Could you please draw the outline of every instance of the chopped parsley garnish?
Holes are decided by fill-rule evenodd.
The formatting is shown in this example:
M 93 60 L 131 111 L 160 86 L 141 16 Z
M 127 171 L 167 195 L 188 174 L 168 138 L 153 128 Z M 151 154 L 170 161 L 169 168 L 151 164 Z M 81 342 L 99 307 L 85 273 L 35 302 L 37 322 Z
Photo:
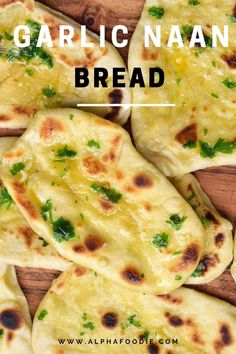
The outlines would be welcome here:
M 193 26 L 187 25 L 183 25 L 181 28 L 181 33 L 183 41 L 187 39 L 190 39 L 192 35 L 193 30 Z
M 212 65 L 215 69 L 216 67 L 216 61 L 212 61 Z
M 93 183 L 91 186 L 92 189 L 97 192 L 101 194 L 106 196 L 112 203 L 116 203 L 122 198 L 122 194 L 115 190 L 116 189 L 111 188 L 107 188 L 103 186 L 102 185 L 97 183 Z
M 188 149 L 192 149 L 196 148 L 196 144 L 197 145 L 195 141 L 191 140 L 190 140 L 184 144 L 183 147 L 183 148 Z
M 32 76 L 34 72 L 32 69 L 26 69 L 25 72 L 27 75 Z
M 203 274 L 204 265 L 200 262 L 195 270 L 192 274 L 192 277 L 197 278 L 197 277 L 201 277 Z
M 62 157 L 72 158 L 76 156 L 77 154 L 77 152 L 73 150 L 69 150 L 67 147 L 67 145 L 66 145 L 62 148 L 57 150 L 56 156 L 59 157 L 64 158 Z
M 232 89 L 236 88 L 236 82 L 232 80 L 231 80 L 228 78 L 227 78 L 222 82 L 227 88 Z
M 95 326 L 93 322 L 89 321 L 88 321 L 88 316 L 86 313 L 83 313 L 82 319 L 85 321 L 87 321 L 89 322 L 84 323 L 83 326 L 83 327 L 88 329 L 93 330 L 95 329 Z
M 179 85 L 182 79 L 181 78 L 177 78 L 176 81 L 177 85 Z
M 1 189 L 0 196 L 0 206 L 6 204 L 7 209 L 9 209 L 13 203 L 13 200 L 8 192 L 6 188 L 2 188 L 4 189 Z
M 83 221 L 85 219 L 84 215 L 81 213 L 80 212 L 80 217 Z
M 231 15 L 227 14 L 225 15 L 230 19 L 231 23 L 236 23 L 236 16 Z
M 143 338 L 146 340 L 148 340 L 150 333 L 148 330 L 145 330 L 143 334 Z
M 219 98 L 218 94 L 214 93 L 211 93 L 211 96 L 214 98 L 218 99 Z
M 80 336 L 84 336 L 85 332 L 80 332 Z
M 182 253 L 183 252 L 179 250 L 177 251 L 176 251 L 172 254 L 174 255 L 178 255 Z
M 122 329 L 126 329 L 131 325 L 132 325 L 137 328 L 140 328 L 141 326 L 141 324 L 139 320 L 136 319 L 137 315 L 135 314 L 136 315 L 132 315 L 128 317 L 126 322 L 121 323 L 121 327 Z
M 56 90 L 51 86 L 49 86 L 42 89 L 42 91 L 43 95 L 49 98 L 55 96 L 56 94 Z
M 176 275 L 175 278 L 176 281 L 178 281 L 182 280 L 182 276 L 180 275 Z
M 70 222 L 62 217 L 60 217 L 60 218 L 53 222 L 52 225 L 54 236 L 57 242 L 67 241 L 70 239 L 75 237 L 75 233 L 74 228 Z
M 39 240 L 43 242 L 42 245 L 42 247 L 46 247 L 50 244 L 41 237 L 39 237 Z
M 200 155 L 205 158 L 210 157 L 208 158 L 213 158 L 215 155 L 214 147 L 213 149 L 208 143 L 201 141 L 199 141 L 201 151 L 200 149 Z
M 149 7 L 148 11 L 149 15 L 157 19 L 162 19 L 162 16 L 163 18 L 165 12 L 164 9 L 165 8 L 153 6 L 151 7 Z
M 45 221 L 49 220 L 52 224 L 53 223 L 52 212 L 52 203 L 51 199 L 48 199 L 45 204 L 41 206 L 41 215 L 44 220 Z
M 48 313 L 48 311 L 44 309 L 38 314 L 37 319 L 41 321 L 42 321 Z
M 72 120 L 73 120 L 74 116 L 73 114 L 69 114 L 69 119 Z
M 204 128 L 204 135 L 205 137 L 208 133 L 209 132 L 207 128 Z
M 25 169 L 25 164 L 22 162 L 17 163 L 13 164 L 13 165 L 10 171 L 12 175 L 12 176 L 16 176 L 19 172 Z
M 210 226 L 212 224 L 212 220 L 211 220 L 206 217 L 202 217 L 201 220 L 202 224 L 206 227 Z
M 192 194 L 186 199 L 189 201 L 190 201 L 196 197 L 196 193 L 194 192 L 190 193 Z
M 201 3 L 197 0 L 188 0 L 188 4 L 191 5 L 195 6 L 200 4 Z
M 170 216 L 169 220 L 165 221 L 169 224 L 170 224 L 173 229 L 178 231 L 179 230 L 180 230 L 184 222 L 187 218 L 186 216 L 181 217 L 179 216 L 180 215 L 174 214 Z
M 7 32 L 4 33 L 4 38 L 9 41 L 12 41 L 14 37 L 10 34 Z
M 92 139 L 90 140 L 89 140 L 87 144 L 89 147 L 93 147 L 97 149 L 100 149 L 100 145 L 99 142 L 95 141 L 97 140 Z
M 1 327 L 0 329 L 0 337 L 3 336 L 4 332 L 4 331 Z
M 68 171 L 68 169 L 66 168 L 64 168 L 60 175 L 61 178 L 64 178 Z
M 159 248 L 163 247 L 166 248 L 168 246 L 169 238 L 168 234 L 167 234 L 163 232 L 164 233 L 158 234 L 157 234 L 153 237 L 152 244 L 154 248 Z
M 83 313 L 82 319 L 85 321 L 89 320 L 88 319 L 88 315 L 85 313 Z
M 200 152 L 201 156 L 205 158 L 207 157 L 211 158 L 215 157 L 216 153 L 220 153 L 229 154 L 233 153 L 233 152 L 236 148 L 236 143 L 232 141 L 227 141 L 221 138 L 219 138 L 216 143 L 213 147 L 208 144 L 208 143 L 201 141 L 200 142 L 199 141 L 201 150 Z

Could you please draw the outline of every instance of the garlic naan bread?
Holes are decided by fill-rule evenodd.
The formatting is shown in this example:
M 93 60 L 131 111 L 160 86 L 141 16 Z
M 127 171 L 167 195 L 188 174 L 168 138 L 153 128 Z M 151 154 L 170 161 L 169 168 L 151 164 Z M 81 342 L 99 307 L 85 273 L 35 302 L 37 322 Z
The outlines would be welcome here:
M 87 41 L 94 43 L 94 48 L 81 48 L 81 31 L 78 23 L 38 3 L 31 1 L 0 1 L 0 30 L 1 42 L 0 65 L 0 99 L 1 105 L 16 105 L 16 111 L 22 111 L 29 116 L 37 110 L 47 107 L 76 107 L 78 103 L 89 104 L 93 103 L 116 104 L 130 103 L 130 90 L 126 88 L 112 88 L 112 67 L 126 67 L 118 52 L 111 44 L 107 43 L 105 48 L 100 48 L 97 36 L 92 33 L 87 34 Z M 99 115 L 123 124 L 129 117 L 129 108 L 119 107 L 112 107 L 95 108 L 89 107 L 85 108 L 92 111 Z M 16 47 L 13 40 L 13 30 L 18 25 L 28 25 L 31 30 L 31 46 L 24 48 Z M 72 25 L 76 31 L 73 40 L 74 48 L 70 48 L 66 43 L 65 48 L 60 48 L 58 40 L 59 34 L 58 25 Z M 93 77 L 93 67 L 104 67 L 110 72 L 107 80 L 108 88 L 94 88 Z M 84 88 L 75 88 L 75 67 L 86 67 L 89 71 L 91 80 L 89 86 Z M 41 25 L 48 25 L 53 41 L 53 47 L 36 47 Z M 29 118 L 27 118 L 20 128 L 27 127 Z M 126 70 L 126 78 L 124 82 L 128 83 L 128 75 Z
M 15 272 L 15 268 L 12 266 L 8 266 L 0 263 L 0 339 L 0 354 L 17 354 L 21 353 L 28 354 L 34 354 L 31 342 L 31 320 L 26 299 L 18 284 Z
M 236 236 L 235 234 L 234 243 L 234 258 L 233 263 L 231 269 L 231 273 L 236 283 Z
M 51 243 L 62 256 L 74 262 L 92 269 L 117 283 L 138 291 L 153 293 L 167 293 L 184 283 L 197 266 L 201 256 L 204 239 L 204 228 L 189 204 L 182 198 L 166 178 L 152 165 L 145 161 L 134 148 L 127 132 L 118 125 L 85 112 L 72 109 L 53 109 L 37 113 L 26 131 L 9 152 L 4 155 L 1 173 L 3 181 L 12 197 L 34 231 L 45 238 L 47 242 Z
M 209 282 L 218 277 L 227 267 L 232 260 L 233 252 L 233 247 L 232 226 L 230 222 L 221 216 L 214 207 L 206 194 L 202 189 L 196 178 L 192 174 L 188 174 L 181 177 L 177 178 L 171 180 L 178 191 L 193 208 L 200 219 L 205 229 L 205 244 L 203 253 L 199 264 L 191 277 L 187 281 L 188 284 L 201 284 Z
M 33 322 L 33 348 L 36 354 L 50 354 L 59 353 L 68 354 L 83 353 L 122 354 L 126 353 L 173 354 L 236 354 L 236 308 L 229 304 L 216 298 L 185 288 L 181 288 L 168 295 L 156 296 L 139 293 L 120 287 L 99 275 L 80 267 L 73 267 L 72 269 L 63 273 L 56 281 L 46 295 L 39 307 Z M 140 340 L 144 340 L 143 345 L 136 342 Z M 172 341 L 177 339 L 178 343 L 173 345 Z M 162 343 L 168 340 L 170 344 Z
M 42 268 L 63 270 L 68 269 L 71 265 L 71 263 L 59 255 L 54 248 L 50 245 L 41 237 L 35 234 L 19 211 L 18 207 L 14 203 L 7 190 L 0 180 L 0 261 L 9 264 L 27 267 L 37 267 Z M 16 140 L 16 138 L 0 138 L 0 160 L 2 155 L 11 148 Z
M 206 167 L 220 165 L 236 165 L 236 122 L 235 118 L 236 106 L 235 96 L 236 92 L 236 58 L 235 54 L 236 42 L 236 19 L 235 0 L 220 1 L 216 0 L 201 0 L 196 2 L 184 0 L 169 1 L 165 0 L 147 0 L 142 15 L 131 42 L 129 56 L 129 67 L 130 71 L 135 67 L 141 67 L 148 85 L 148 75 L 150 67 L 161 67 L 165 73 L 165 84 L 159 88 L 133 88 L 133 102 L 137 104 L 168 103 L 176 104 L 176 107 L 134 107 L 132 115 L 132 130 L 137 148 L 148 160 L 152 162 L 167 176 L 177 176 Z M 224 48 L 219 44 L 218 48 L 212 48 L 211 25 L 218 25 L 221 31 L 225 24 L 229 24 L 229 48 Z M 150 48 L 144 48 L 144 25 L 149 25 L 155 31 L 157 25 L 161 25 L 163 46 L 156 49 L 150 40 Z M 189 48 L 189 41 L 194 25 L 202 25 L 207 48 Z M 166 44 L 172 25 L 179 25 L 184 43 L 184 48 L 178 48 L 176 43 L 173 48 L 167 48 Z

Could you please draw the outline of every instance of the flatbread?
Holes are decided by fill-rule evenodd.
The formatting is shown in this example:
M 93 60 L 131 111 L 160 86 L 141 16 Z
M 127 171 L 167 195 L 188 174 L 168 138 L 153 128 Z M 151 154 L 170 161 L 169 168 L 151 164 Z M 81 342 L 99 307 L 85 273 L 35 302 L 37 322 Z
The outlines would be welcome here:
M 141 157 L 133 147 L 128 133 L 118 125 L 79 110 L 67 109 L 55 109 L 38 113 L 25 133 L 8 153 L 4 155 L 1 173 L 3 181 L 12 197 L 34 231 L 43 236 L 65 258 L 92 269 L 119 284 L 135 290 L 151 293 L 166 293 L 180 286 L 192 273 L 198 264 L 202 251 L 204 231 L 200 222 L 193 210 L 177 192 L 167 179 L 155 168 Z
M 174 185 L 179 192 L 192 206 L 202 222 L 205 229 L 205 244 L 203 253 L 199 264 L 193 275 L 187 281 L 188 284 L 201 284 L 209 282 L 218 277 L 225 270 L 232 260 L 233 254 L 233 246 L 232 227 L 231 223 L 220 215 L 214 207 L 206 194 L 202 189 L 196 178 L 190 174 L 177 178 L 171 180 Z
M 47 293 L 37 311 L 33 323 L 33 347 L 35 354 L 68 353 L 112 353 L 116 354 L 124 353 L 197 354 L 234 354 L 236 350 L 236 308 L 229 304 L 216 298 L 182 287 L 168 295 L 162 296 L 145 295 L 120 287 L 98 275 L 79 267 L 75 267 L 60 276 Z M 133 344 L 132 341 L 147 337 L 148 344 Z M 59 344 L 59 340 L 65 339 L 64 344 Z M 172 344 L 172 340 L 178 340 L 178 344 Z M 166 340 L 170 340 L 170 344 L 163 344 Z M 105 339 L 103 344 L 99 344 L 101 339 Z M 123 338 L 123 344 L 119 344 L 121 338 Z M 118 344 L 112 344 L 116 338 Z M 111 340 L 111 344 L 107 344 L 106 340 Z M 71 340 L 69 345 L 66 339 Z M 154 343 L 149 343 L 152 338 Z M 81 340 L 81 344 L 75 342 Z
M 225 165 L 235 165 L 236 159 L 236 151 L 235 92 L 236 88 L 235 63 L 236 34 L 235 17 L 235 1 L 200 0 L 195 6 L 186 0 L 173 1 L 163 0 L 146 0 L 142 15 L 131 42 L 129 54 L 129 71 L 140 66 L 145 76 L 145 82 L 148 86 L 148 73 L 150 67 L 161 67 L 165 73 L 165 84 L 159 88 L 133 88 L 133 103 L 138 104 L 172 103 L 177 107 L 134 107 L 132 114 L 132 130 L 137 149 L 150 161 L 156 165 L 166 176 L 176 176 L 207 167 Z M 219 45 L 217 49 L 210 47 L 212 25 L 218 25 L 221 31 L 225 24 L 229 24 L 229 48 L 223 48 Z M 154 32 L 157 25 L 161 25 L 162 33 L 162 48 L 156 48 L 151 44 L 150 48 L 144 48 L 144 25 L 150 25 Z M 189 48 L 189 26 L 202 25 L 208 47 L 204 50 L 200 48 Z M 166 44 L 172 25 L 179 25 L 184 39 L 184 48 L 167 48 Z
M 38 109 L 42 109 L 46 107 L 76 107 L 78 103 L 91 104 L 117 104 L 130 103 L 130 88 L 112 88 L 112 67 L 118 67 L 125 68 L 125 64 L 118 52 L 111 44 L 107 43 L 105 48 L 100 48 L 97 36 L 89 32 L 86 40 L 94 43 L 94 48 L 81 48 L 80 42 L 81 32 L 78 23 L 59 13 L 38 3 L 21 1 L 11 1 L 5 0 L 0 5 L 0 33 L 2 37 L 1 44 L 2 48 L 0 62 L 0 99 L 1 105 L 15 105 L 15 111 L 26 116 L 20 127 L 23 128 L 27 126 L 30 115 Z M 53 42 L 53 49 L 44 46 L 37 51 L 36 44 L 32 47 L 24 49 L 20 52 L 11 38 L 15 26 L 25 24 L 32 28 L 31 38 L 37 37 L 38 26 L 45 24 L 49 26 Z M 131 111 L 126 107 L 89 107 L 85 108 L 108 119 L 124 124 L 128 118 Z M 70 48 L 67 44 L 63 49 L 58 46 L 58 25 L 72 25 L 75 29 L 75 35 L 73 40 L 74 48 Z M 109 88 L 94 88 L 93 77 L 93 67 L 100 67 L 105 68 L 110 72 L 107 81 Z M 89 86 L 84 88 L 75 88 L 75 67 L 88 67 L 91 80 Z M 9 123 L 9 118 L 14 120 L 15 124 L 19 124 L 16 117 L 9 115 L 7 121 L 0 116 L 0 126 L 5 127 L 5 123 Z M 128 84 L 127 70 L 125 82 Z
M 33 267 L 63 270 L 68 269 L 71 265 L 71 263 L 59 255 L 54 248 L 50 245 L 41 237 L 36 234 L 29 226 L 25 219 L 21 214 L 18 208 L 12 200 L 3 184 L 2 184 L 0 179 L 0 262 L 5 262 L 3 263 L 27 267 Z M 16 140 L 16 138 L 0 138 L 0 159 L 5 152 L 11 148 Z
M 20 354 L 18 353 L 30 354 L 34 354 L 31 343 L 31 320 L 26 299 L 18 284 L 15 272 L 15 268 L 12 266 L 8 266 L 0 263 L 0 289 L 1 287 L 0 296 L 0 352 L 3 354 Z
M 234 258 L 233 263 L 231 267 L 231 272 L 232 276 L 236 283 L 236 235 L 234 238 Z

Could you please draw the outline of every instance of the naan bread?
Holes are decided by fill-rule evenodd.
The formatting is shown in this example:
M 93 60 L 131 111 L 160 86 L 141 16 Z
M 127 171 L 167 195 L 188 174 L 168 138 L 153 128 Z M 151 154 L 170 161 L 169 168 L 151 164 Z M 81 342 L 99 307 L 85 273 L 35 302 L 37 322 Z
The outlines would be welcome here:
M 42 268 L 63 270 L 68 269 L 71 265 L 71 263 L 59 255 L 54 248 L 50 245 L 41 237 L 36 234 L 30 227 L 11 198 L 0 179 L 0 261 L 9 264 L 27 267 L 37 267 Z M 11 148 L 16 140 L 16 138 L 0 138 L 0 160 L 2 155 Z
M 219 165 L 236 165 L 236 128 L 235 113 L 236 105 L 235 101 L 236 81 L 235 71 L 236 67 L 235 60 L 236 36 L 235 15 L 235 0 L 220 1 L 214 0 L 201 0 L 194 6 L 186 0 L 171 1 L 165 0 L 146 0 L 142 16 L 131 41 L 129 56 L 129 68 L 130 72 L 135 67 L 141 67 L 148 86 L 148 73 L 150 67 L 161 67 L 165 73 L 165 84 L 159 88 L 134 88 L 133 93 L 133 103 L 140 104 L 165 103 L 175 103 L 176 107 L 157 107 L 134 108 L 132 115 L 132 130 L 137 148 L 148 160 L 152 162 L 167 176 L 178 176 L 199 169 Z M 211 48 L 211 25 L 218 25 L 221 31 L 225 24 L 229 24 L 229 48 Z M 155 32 L 156 25 L 161 25 L 163 46 L 157 49 L 152 45 L 148 48 L 144 48 L 144 25 L 150 25 Z M 205 50 L 200 48 L 189 48 L 189 37 L 191 33 L 191 25 L 202 25 L 208 46 Z M 172 25 L 180 25 L 184 41 L 184 48 L 167 48 L 166 43 Z
M 87 40 L 94 43 L 94 48 L 80 48 L 80 26 L 74 21 L 38 3 L 19 1 L 7 1 L 0 2 L 0 33 L 1 37 L 0 76 L 0 99 L 1 105 L 15 105 L 15 111 L 26 114 L 26 119 L 22 122 L 21 129 L 27 126 L 30 115 L 38 109 L 42 109 L 46 107 L 76 107 L 78 103 L 89 104 L 93 103 L 106 104 L 119 104 L 130 103 L 130 90 L 126 88 L 112 88 L 112 67 L 126 67 L 118 52 L 111 44 L 107 43 L 105 48 L 100 48 L 97 36 L 92 33 L 88 33 Z M 37 49 L 35 44 L 20 51 L 14 44 L 12 37 L 15 26 L 25 24 L 31 27 L 31 38 L 37 40 L 40 25 L 48 25 L 53 39 L 53 48 L 44 47 Z M 129 118 L 129 108 L 120 107 L 107 108 L 89 107 L 85 109 L 122 124 Z M 72 25 L 76 31 L 73 40 L 74 48 L 70 48 L 67 44 L 63 49 L 58 46 L 58 25 Z M 94 88 L 93 77 L 93 67 L 103 67 L 109 70 L 109 75 L 107 81 L 109 88 Z M 75 67 L 85 67 L 89 69 L 91 81 L 87 88 L 75 88 Z M 6 121 L 0 117 L 0 123 L 5 127 Z M 128 75 L 126 71 L 126 85 L 128 82 Z
M 236 283 L 236 236 L 235 234 L 234 243 L 234 258 L 233 263 L 231 269 L 231 273 Z
M 177 192 L 167 179 L 155 168 L 141 157 L 133 147 L 129 135 L 120 126 L 82 111 L 70 109 L 55 109 L 38 113 L 27 130 L 10 151 L 4 155 L 1 173 L 3 181 L 12 197 L 34 231 L 51 243 L 62 256 L 74 262 L 92 269 L 119 284 L 138 291 L 153 293 L 167 293 L 183 284 L 196 268 L 201 255 L 204 238 L 204 230 L 194 211 Z
M 231 223 L 221 216 L 214 207 L 206 194 L 202 189 L 196 178 L 190 174 L 177 178 L 171 180 L 178 191 L 193 208 L 200 219 L 205 229 L 205 244 L 203 253 L 199 265 L 191 277 L 187 281 L 188 284 L 201 284 L 209 282 L 218 277 L 227 267 L 232 260 L 233 251 L 232 227 Z
M 12 266 L 8 266 L 0 263 L 0 339 L 0 354 L 17 354 L 21 353 L 28 354 L 34 354 L 31 342 L 31 320 L 26 300 L 18 284 L 15 272 L 15 268 Z
M 107 353 L 118 354 L 122 353 L 177 354 L 234 354 L 236 350 L 236 308 L 229 304 L 216 298 L 185 288 L 180 288 L 169 295 L 159 296 L 140 294 L 118 286 L 102 277 L 80 267 L 75 267 L 60 276 L 49 290 L 38 309 L 33 324 L 33 347 L 35 354 L 70 353 Z M 148 343 L 137 345 L 137 340 L 147 338 Z M 117 344 L 106 344 L 108 339 L 112 341 L 117 340 Z M 161 341 L 170 340 L 170 344 L 161 344 Z M 172 344 L 173 339 L 178 340 L 178 344 Z M 64 340 L 64 344 L 59 344 L 59 340 Z M 103 344 L 99 344 L 101 339 L 105 339 Z M 77 344 L 76 340 L 81 340 L 81 344 Z M 122 337 L 124 344 L 119 344 Z M 66 339 L 71 340 L 69 345 Z M 134 339 L 136 344 L 131 344 Z M 126 339 L 130 341 L 125 344 Z M 148 342 L 153 339 L 153 343 Z

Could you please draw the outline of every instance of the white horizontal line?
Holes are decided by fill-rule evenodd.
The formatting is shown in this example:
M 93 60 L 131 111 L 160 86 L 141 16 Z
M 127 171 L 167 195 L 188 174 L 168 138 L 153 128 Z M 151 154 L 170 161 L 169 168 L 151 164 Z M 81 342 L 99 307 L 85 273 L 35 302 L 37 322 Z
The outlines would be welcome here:
M 168 104 L 162 103 L 164 104 L 77 104 L 77 107 L 123 107 L 127 108 L 132 107 L 175 107 L 176 105 L 177 104 L 172 104 L 166 103 Z

